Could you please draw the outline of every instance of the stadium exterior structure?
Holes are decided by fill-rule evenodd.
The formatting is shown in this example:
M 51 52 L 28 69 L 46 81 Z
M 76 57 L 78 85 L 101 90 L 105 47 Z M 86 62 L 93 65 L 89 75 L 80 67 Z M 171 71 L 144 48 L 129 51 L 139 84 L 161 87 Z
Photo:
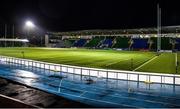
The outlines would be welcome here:
M 105 44 L 106 49 L 107 48 L 120 48 L 122 47 L 117 45 L 119 44 L 115 44 L 122 39 L 116 39 L 119 37 L 125 37 L 129 38 L 127 43 L 132 43 L 132 44 L 128 44 L 128 47 L 125 47 L 130 49 L 134 46 L 133 45 L 134 42 L 142 43 L 140 42 L 145 43 L 145 42 L 146 38 L 148 41 L 146 41 L 147 44 L 150 45 L 149 43 L 153 41 L 150 40 L 149 39 L 155 37 L 153 38 L 162 37 L 166 37 L 166 39 L 162 39 L 166 41 L 165 43 L 167 43 L 167 39 L 169 44 L 170 42 L 172 47 L 170 47 L 166 48 L 172 50 L 175 48 L 175 44 L 179 50 L 179 44 L 178 46 L 179 41 L 180 40 L 176 38 L 180 38 L 180 26 L 164 26 L 166 27 L 162 27 L 160 34 L 161 33 L 159 36 L 157 28 L 148 28 L 130 29 L 111 30 L 84 30 L 80 31 L 62 32 L 47 32 L 47 34 L 45 36 L 45 46 L 48 47 L 87 47 L 91 48 L 92 46 L 86 46 L 92 40 L 94 41 L 93 38 L 97 37 L 101 37 L 101 39 L 97 45 L 95 46 L 92 47 L 96 48 L 103 48 Z M 67 46 L 65 46 L 64 41 L 64 39 L 76 39 L 71 45 Z M 161 39 L 160 41 L 156 39 L 155 39 L 153 43 L 154 43 L 154 46 L 157 46 L 159 43 L 162 47 L 161 43 Z M 140 39 L 137 38 L 141 38 L 141 39 L 145 38 L 145 40 L 143 41 L 138 41 Z M 133 42 L 133 38 L 139 39 Z M 147 50 L 147 47 L 143 47 L 141 48 L 146 48 Z M 158 48 L 154 48 L 154 50 L 156 49 Z M 116 45 L 118 46 L 114 46 L 115 45 Z M 173 41 L 172 39 L 173 37 Z
M 140 28 L 138 29 L 126 29 L 112 30 L 108 30 L 104 29 L 100 30 L 101 29 L 93 30 L 85 30 L 79 31 L 63 32 L 47 32 L 47 36 L 49 34 L 59 36 L 108 36 L 106 35 L 111 36 L 119 36 L 126 35 L 124 36 L 135 35 L 146 35 L 144 34 L 152 35 L 150 34 L 155 35 L 157 35 L 157 28 Z M 162 27 L 161 31 L 162 35 L 170 35 L 168 34 L 175 35 L 179 35 L 180 31 L 180 26 L 166 26 Z

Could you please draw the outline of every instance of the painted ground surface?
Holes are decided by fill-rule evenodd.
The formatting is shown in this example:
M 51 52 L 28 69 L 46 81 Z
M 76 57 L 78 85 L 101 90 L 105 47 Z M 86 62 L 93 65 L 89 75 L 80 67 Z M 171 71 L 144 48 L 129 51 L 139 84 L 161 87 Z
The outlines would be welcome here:
M 1 63 L 0 66 L 0 76 L 4 78 L 10 79 L 27 85 L 33 87 L 58 95 L 73 100 L 97 107 L 130 107 L 145 108 L 149 107 L 154 108 L 152 107 L 161 108 L 180 107 L 180 86 L 161 84 L 146 84 L 142 82 L 125 81 L 99 78 L 84 76 L 70 74 L 62 72 L 54 72 L 49 70 L 39 69 L 35 67 L 29 67 L 17 64 L 13 64 Z
M 180 69 L 178 66 L 178 72 L 176 72 L 176 65 L 177 61 L 180 61 L 180 57 L 179 52 L 176 56 L 176 53 L 162 53 L 161 55 L 157 56 L 155 52 L 151 52 L 133 51 L 125 51 L 105 50 L 98 50 L 82 49 L 70 48 L 66 49 L 60 48 L 61 49 L 53 48 L 55 49 L 49 48 L 0 48 L 0 55 L 11 56 L 15 57 L 24 58 L 42 61 L 47 62 L 62 64 L 79 66 L 97 68 L 109 69 L 124 70 L 131 70 L 147 72 L 156 72 L 161 73 L 178 74 L 180 73 Z M 24 52 L 24 57 L 23 55 Z

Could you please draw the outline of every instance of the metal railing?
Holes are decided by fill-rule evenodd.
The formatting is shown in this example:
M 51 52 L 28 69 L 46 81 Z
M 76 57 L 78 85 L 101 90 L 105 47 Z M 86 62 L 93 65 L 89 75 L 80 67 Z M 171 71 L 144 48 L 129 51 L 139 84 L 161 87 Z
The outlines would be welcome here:
M 99 69 L 93 68 L 81 67 L 66 65 L 50 63 L 45 62 L 37 61 L 26 59 L 17 58 L 5 56 L 0 56 L 0 62 L 5 62 L 17 64 L 24 65 L 28 67 L 39 68 L 46 70 L 51 70 L 58 73 L 59 72 L 69 73 L 78 75 L 83 76 L 97 77 L 99 78 L 114 79 L 127 80 L 140 82 L 144 82 L 148 84 L 153 83 L 172 84 L 176 85 L 180 85 L 180 75 L 166 74 L 155 73 L 143 72 L 124 71 L 119 70 L 115 70 Z

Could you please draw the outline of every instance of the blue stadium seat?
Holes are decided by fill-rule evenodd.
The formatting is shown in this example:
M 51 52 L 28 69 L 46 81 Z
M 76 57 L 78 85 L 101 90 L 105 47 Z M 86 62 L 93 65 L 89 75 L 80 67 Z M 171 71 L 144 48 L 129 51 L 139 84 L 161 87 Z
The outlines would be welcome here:
M 83 47 L 85 44 L 87 40 L 85 39 L 81 39 L 76 42 L 74 44 L 75 47 Z
M 180 51 L 180 38 L 177 38 L 176 40 L 176 44 L 175 49 L 178 49 L 176 50 Z
M 105 42 L 104 40 L 103 45 L 107 47 L 111 47 L 113 43 L 112 44 L 112 39 L 105 39 Z
M 145 38 L 141 39 L 143 38 L 135 38 L 133 39 L 133 43 L 132 47 L 135 49 L 148 49 L 148 39 L 143 39 Z

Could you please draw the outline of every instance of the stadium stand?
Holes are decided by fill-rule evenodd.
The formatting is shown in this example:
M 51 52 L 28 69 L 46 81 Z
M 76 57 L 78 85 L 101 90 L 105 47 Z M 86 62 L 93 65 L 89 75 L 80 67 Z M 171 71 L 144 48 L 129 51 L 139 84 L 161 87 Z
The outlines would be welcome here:
M 133 41 L 132 48 L 135 49 L 148 49 L 148 39 L 146 38 L 134 38 L 132 39 Z
M 75 47 L 83 47 L 85 44 L 87 40 L 85 39 L 81 39 L 77 40 L 74 44 Z
M 57 44 L 56 42 L 54 45 L 54 47 L 60 48 L 62 48 L 66 47 L 66 46 L 63 40 L 59 40 Z
M 175 50 L 176 42 L 176 38 L 172 37 L 173 38 L 170 38 L 171 49 L 174 50 Z
M 149 44 L 149 50 L 156 50 L 157 48 L 157 38 L 155 37 L 151 37 L 148 42 Z
M 67 48 L 68 47 L 72 47 L 74 44 L 76 40 L 74 39 L 65 39 L 64 42 Z
M 118 48 L 127 49 L 129 47 L 129 43 L 128 43 L 130 39 L 131 38 L 125 37 L 117 37 L 115 41 L 115 43 L 113 47 L 114 48 Z
M 21 42 L 13 42 L 5 41 L 7 42 L 3 41 L 0 41 L 0 47 L 20 47 L 25 46 L 25 43 Z
M 142 49 L 154 51 L 157 49 L 157 37 L 141 38 L 136 38 L 121 36 L 114 37 L 110 36 L 111 37 L 105 36 L 95 36 L 93 37 L 88 39 L 80 38 L 69 38 L 62 40 L 58 40 L 58 42 L 57 44 L 57 40 L 51 40 L 52 46 L 53 47 L 66 47 L 64 48 L 71 47 L 79 47 L 96 48 L 114 48 L 126 50 L 128 49 L 133 50 L 138 50 Z M 161 38 L 161 49 L 164 50 L 172 50 L 177 49 L 175 50 L 180 50 L 180 38 L 162 37 Z M 4 45 L 1 41 L 2 45 L 1 43 L 2 47 Z M 56 41 L 54 42 L 52 44 L 52 41 Z M 21 46 L 23 45 L 18 45 Z M 8 46 L 8 43 L 7 44 Z
M 134 35 L 125 35 L 127 36 L 121 35 L 105 35 L 101 34 L 103 35 L 97 35 L 79 36 L 62 36 L 59 38 L 53 37 L 51 36 L 49 40 L 49 45 L 48 47 L 77 47 L 96 48 L 109 48 L 127 50 L 147 50 L 156 51 L 157 49 L 157 36 L 156 34 L 152 34 Z M 167 35 L 162 35 L 161 40 L 161 50 L 169 51 L 170 50 L 180 50 L 180 39 L 173 37 L 175 36 Z M 2 46 L 5 44 L 1 44 Z M 47 43 L 46 45 L 48 45 Z
M 86 47 L 94 48 L 98 46 L 98 44 L 105 38 L 103 37 L 95 37 L 91 39 L 85 46 Z
M 49 39 L 52 39 L 55 37 L 55 39 L 64 39 L 64 38 L 68 40 L 73 39 L 87 39 L 84 46 L 82 47 L 93 48 L 100 48 L 104 46 L 105 47 L 117 49 L 125 49 L 129 48 L 129 50 L 134 47 L 135 48 L 148 48 L 149 50 L 156 51 L 157 49 L 157 28 L 155 27 L 153 28 L 147 28 L 127 29 L 111 29 L 105 30 L 107 29 L 99 30 L 86 30 L 66 32 L 47 32 L 45 36 L 47 36 L 50 38 L 45 38 L 47 43 L 45 43 L 45 46 L 50 47 L 49 44 Z M 177 39 L 175 44 L 171 42 L 170 38 L 171 39 L 173 37 L 180 37 L 180 32 L 179 34 L 180 28 L 180 26 L 178 25 L 176 26 L 162 26 L 161 35 L 162 36 L 161 41 L 161 46 L 162 50 L 169 50 L 176 49 L 180 50 L 178 47 L 179 47 L 179 39 Z M 130 40 L 132 38 L 149 38 L 148 41 L 141 41 L 146 45 L 140 45 L 134 42 L 136 42 L 136 41 Z M 114 36 L 114 40 L 109 37 L 107 36 Z M 75 44 L 76 47 L 79 44 Z M 139 40 L 137 39 L 137 41 L 138 42 Z M 71 45 L 74 45 L 74 41 L 73 44 Z M 176 32 L 176 33 L 173 32 L 177 31 Z M 134 43 L 134 44 L 132 43 L 133 41 Z M 75 42 L 78 43 L 80 42 Z
M 113 44 L 113 41 L 114 37 L 105 37 L 104 41 L 103 39 L 101 46 L 100 44 L 100 48 L 105 48 L 103 47 L 110 48 L 111 48 Z
M 164 50 L 172 50 L 172 44 L 170 44 L 170 37 L 161 37 L 161 49 Z
M 176 50 L 180 51 L 180 38 L 177 38 L 176 41 L 175 49 L 178 49 Z

